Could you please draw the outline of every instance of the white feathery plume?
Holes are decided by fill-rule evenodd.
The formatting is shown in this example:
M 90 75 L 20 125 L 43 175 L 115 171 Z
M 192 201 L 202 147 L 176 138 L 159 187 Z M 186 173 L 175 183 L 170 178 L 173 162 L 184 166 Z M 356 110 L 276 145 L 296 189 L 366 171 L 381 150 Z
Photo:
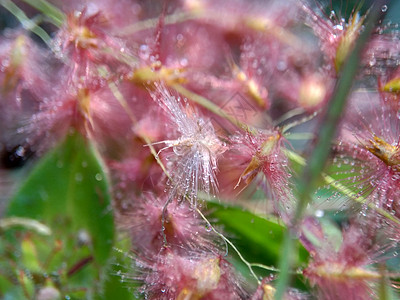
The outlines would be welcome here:
M 210 121 L 199 116 L 197 112 L 184 101 L 182 102 L 180 97 L 173 96 L 165 86 L 157 83 L 155 91 L 151 92 L 151 96 L 159 105 L 166 112 L 167 116 L 176 127 L 176 132 L 181 135 L 176 140 L 164 140 L 155 144 L 163 143 L 167 146 L 163 148 L 158 153 L 169 148 L 173 150 L 167 157 L 168 162 L 167 166 L 173 181 L 173 190 L 176 190 L 178 194 L 188 196 L 192 203 L 196 202 L 197 196 L 200 191 L 209 194 L 218 190 L 218 185 L 216 180 L 217 166 L 217 159 L 226 149 L 225 145 L 219 139 L 216 134 L 213 126 Z

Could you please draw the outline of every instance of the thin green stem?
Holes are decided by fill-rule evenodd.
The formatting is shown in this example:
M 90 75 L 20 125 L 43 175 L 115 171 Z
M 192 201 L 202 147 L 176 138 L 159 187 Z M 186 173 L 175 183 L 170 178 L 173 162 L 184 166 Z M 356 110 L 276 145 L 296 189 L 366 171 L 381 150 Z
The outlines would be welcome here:
M 216 234 L 226 243 L 236 252 L 242 262 L 248 267 L 250 274 L 254 277 L 258 284 L 259 286 L 262 282 L 259 280 L 252 267 L 253 264 L 249 263 L 242 255 L 240 252 L 232 242 L 222 234 L 216 230 L 204 215 L 200 210 L 196 207 L 197 212 L 206 223 L 209 228 Z
M 317 116 L 318 114 L 318 112 L 314 112 L 313 114 L 309 115 L 306 116 L 300 119 L 293 122 L 291 122 L 282 126 L 281 129 L 282 133 L 284 133 L 291 129 L 292 128 L 304 123 L 305 123 L 311 120 Z
M 315 134 L 311 133 L 289 133 L 285 135 L 285 138 L 288 140 L 310 140 L 314 138 L 315 138 Z
M 305 45 L 294 34 L 281 27 L 274 24 L 274 20 L 253 15 L 252 16 L 248 16 L 241 14 L 232 14 L 225 16 L 225 19 L 229 22 L 221 22 L 221 17 L 221 13 L 210 9 L 199 8 L 191 11 L 183 12 L 179 12 L 164 16 L 164 25 L 176 24 L 191 20 L 201 19 L 202 22 L 218 24 L 220 26 L 225 26 L 230 29 L 238 27 L 245 27 L 256 32 L 261 32 L 270 34 L 282 42 L 294 48 L 303 49 Z M 159 22 L 159 18 L 147 19 L 149 20 L 140 21 L 121 29 L 118 33 L 120 35 L 130 35 L 145 30 L 155 28 Z
M 42 39 L 50 48 L 51 45 L 51 39 L 47 32 L 37 24 L 37 20 L 33 20 L 29 19 L 26 15 L 16 4 L 9 0 L 0 0 L 0 4 L 12 14 L 16 17 L 23 27 L 23 28 L 32 32 Z
M 264 269 L 268 271 L 276 272 L 280 272 L 280 270 L 274 267 L 270 266 L 266 266 L 262 264 L 256 263 L 250 263 L 250 266 L 259 268 Z
M 64 13 L 55 6 L 48 2 L 44 0 L 23 0 L 23 1 L 36 9 L 49 18 L 49 21 L 53 24 L 58 27 L 61 27 L 65 21 L 66 17 Z
M 114 82 L 109 82 L 109 87 L 111 91 L 125 111 L 127 113 L 133 124 L 137 124 L 137 120 L 123 95 L 119 90 L 117 86 Z M 151 140 L 145 135 L 141 135 L 141 137 L 145 141 L 151 152 L 156 161 L 168 178 L 170 180 L 172 180 L 171 177 L 166 169 L 166 168 L 161 160 L 158 155 L 153 145 Z
M 296 108 L 289 111 L 284 114 L 279 118 L 275 121 L 274 122 L 275 126 L 277 126 L 283 122 L 293 117 L 301 115 L 305 113 L 305 110 L 302 108 Z
M 172 84 L 170 87 L 172 88 L 183 96 L 202 106 L 217 115 L 227 120 L 235 126 L 242 130 L 250 132 L 255 133 L 255 129 L 249 125 L 241 121 L 230 115 L 217 105 L 212 102 L 206 98 L 191 91 L 179 84 Z
M 376 206 L 373 202 L 368 202 L 366 198 L 354 192 L 350 189 L 339 182 L 327 174 L 325 173 L 320 173 L 325 182 L 350 199 L 361 204 L 366 205 L 371 209 L 375 211 L 385 217 L 389 220 L 395 223 L 400 225 L 400 220 L 385 210 Z M 304 167 L 306 164 L 306 160 L 298 154 L 288 149 L 284 149 L 285 155 L 291 160 Z
M 213 113 L 225 119 L 238 128 L 253 134 L 257 134 L 257 130 L 250 125 L 245 123 L 230 115 L 224 110 L 220 107 L 208 99 L 187 89 L 179 84 L 173 84 L 169 86 L 182 95 Z M 290 123 L 286 125 L 282 126 L 282 133 L 284 133 L 294 126 L 304 123 L 314 118 L 318 114 L 316 113 L 305 117 L 295 122 Z M 294 114 L 284 115 L 288 118 L 292 116 L 298 115 L 301 111 L 293 110 L 292 113 Z M 302 109 L 301 112 L 304 112 Z
M 155 28 L 159 22 L 159 18 L 155 18 L 153 19 L 149 19 L 142 21 L 134 23 L 126 27 L 121 29 L 118 33 L 118 35 L 122 36 L 129 35 L 145 30 Z M 198 18 L 199 17 L 194 14 L 185 12 L 178 12 L 178 13 L 165 16 L 164 21 L 164 25 L 174 24 L 182 22 L 189 20 Z
M 377 1 L 370 11 L 367 17 L 364 29 L 347 58 L 337 82 L 334 93 L 324 117 L 324 122 L 315 142 L 315 146 L 308 159 L 308 162 L 303 171 L 303 173 L 297 183 L 298 200 L 292 222 L 286 232 L 285 237 L 280 264 L 281 273 L 278 279 L 277 288 L 275 299 L 282 299 L 290 280 L 290 276 L 289 272 L 292 262 L 296 260 L 297 255 L 294 250 L 294 240 L 305 209 L 308 204 L 311 200 L 311 194 L 315 187 L 315 183 L 322 172 L 331 150 L 331 141 L 334 137 L 339 119 L 344 108 L 360 64 L 360 55 L 373 30 L 379 14 L 380 5 L 382 1 Z
M 324 174 L 322 174 L 323 177 L 326 182 L 342 193 L 347 196 L 351 199 L 361 204 L 367 204 L 368 207 L 377 212 L 388 219 L 389 220 L 399 225 L 400 225 L 400 220 L 385 210 L 376 206 L 375 204 L 371 202 L 367 202 L 367 199 L 355 193 L 348 188 L 342 185 L 333 178 L 328 175 Z
M 134 67 L 138 65 L 139 60 L 135 57 L 134 56 L 127 53 L 122 52 L 121 50 L 119 51 L 114 51 L 116 50 L 110 47 L 105 47 L 101 49 L 104 53 L 111 56 L 122 63 L 123 63 L 130 67 Z

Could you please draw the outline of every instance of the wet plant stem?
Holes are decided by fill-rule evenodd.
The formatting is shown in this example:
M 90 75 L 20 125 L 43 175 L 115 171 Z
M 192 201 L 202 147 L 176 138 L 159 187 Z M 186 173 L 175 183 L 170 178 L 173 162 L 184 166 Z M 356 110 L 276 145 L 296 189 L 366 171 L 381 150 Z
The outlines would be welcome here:
M 64 24 L 66 17 L 64 13 L 58 8 L 52 4 L 45 0 L 23 0 L 23 1 L 39 11 L 43 14 L 48 17 L 50 22 L 54 25 L 58 27 L 60 27 Z
M 211 101 L 207 99 L 202 96 L 195 93 L 178 84 L 174 84 L 170 86 L 176 91 L 185 97 L 186 97 L 201 106 L 207 109 L 217 115 L 227 120 L 234 125 L 240 129 L 250 132 L 254 132 L 255 129 L 241 121 L 228 114 L 222 109 Z
M 311 194 L 314 190 L 316 182 L 321 173 L 330 154 L 331 142 L 334 137 L 339 120 L 345 105 L 360 64 L 360 55 L 372 32 L 379 15 L 381 5 L 384 1 L 376 1 L 372 7 L 367 17 L 364 29 L 347 58 L 345 63 L 342 68 L 332 97 L 325 113 L 320 131 L 315 140 L 313 149 L 309 153 L 306 166 L 303 170 L 302 175 L 297 182 L 297 203 L 292 221 L 286 230 L 279 267 L 281 271 L 277 284 L 275 299 L 279 300 L 283 298 L 285 292 L 290 280 L 290 272 L 291 267 L 298 257 L 294 242 L 298 234 L 299 228 L 305 209 L 311 200 Z

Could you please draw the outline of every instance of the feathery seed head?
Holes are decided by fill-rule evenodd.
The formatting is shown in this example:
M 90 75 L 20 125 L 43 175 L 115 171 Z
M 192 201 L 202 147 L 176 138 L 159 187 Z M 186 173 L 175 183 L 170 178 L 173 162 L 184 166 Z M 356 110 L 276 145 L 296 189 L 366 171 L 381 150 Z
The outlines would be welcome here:
M 169 91 L 161 85 L 158 84 L 156 92 L 151 93 L 152 97 L 163 109 L 173 125 L 175 125 L 176 136 L 179 136 L 174 140 L 167 140 L 160 142 L 167 146 L 159 151 L 160 152 L 170 148 L 174 150 L 167 155 L 168 164 L 167 166 L 173 181 L 173 187 L 176 188 L 180 195 L 187 195 L 193 202 L 197 197 L 198 192 L 202 191 L 208 194 L 213 191 L 217 191 L 218 184 L 216 180 L 217 166 L 217 160 L 220 155 L 225 152 L 226 147 L 218 138 L 210 121 L 199 116 L 197 112 L 184 101 L 185 105 L 181 103 L 181 99 L 171 95 Z

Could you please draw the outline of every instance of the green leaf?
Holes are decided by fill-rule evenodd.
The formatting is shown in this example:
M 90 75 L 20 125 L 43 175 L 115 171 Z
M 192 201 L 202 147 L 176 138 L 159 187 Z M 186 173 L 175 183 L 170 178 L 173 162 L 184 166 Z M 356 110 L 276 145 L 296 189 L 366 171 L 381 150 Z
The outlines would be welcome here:
M 12 282 L 7 278 L 4 275 L 0 274 L 0 298 L 3 299 L 4 299 L 5 293 L 11 293 L 12 290 L 15 289 Z
M 114 235 L 113 217 L 110 211 L 110 195 L 107 178 L 104 172 L 104 167 L 92 144 L 75 131 L 69 135 L 66 140 L 43 158 L 38 164 L 13 198 L 8 209 L 7 215 L 36 219 L 53 229 L 62 226 L 65 231 L 71 230 L 76 233 L 81 231 L 89 233 L 94 259 L 100 267 L 108 260 L 113 243 Z
M 214 225 L 222 226 L 224 234 L 232 241 L 245 259 L 251 263 L 256 263 L 275 268 L 277 267 L 281 256 L 281 247 L 284 237 L 285 227 L 273 221 L 257 215 L 240 207 L 223 204 L 225 205 L 214 202 L 208 202 L 207 206 L 210 212 L 207 218 L 214 221 Z M 296 268 L 306 264 L 309 256 L 308 253 L 300 243 L 296 242 L 296 247 L 299 259 L 297 263 L 294 267 Z M 269 273 L 255 266 L 256 273 L 261 276 L 265 276 Z M 305 288 L 301 281 L 296 280 L 295 286 L 302 289 Z M 238 261 L 237 256 L 234 261 Z M 239 267 L 243 270 L 247 269 Z
M 138 293 L 133 290 L 138 288 L 135 283 L 130 278 L 132 270 L 127 269 L 126 266 L 131 266 L 132 262 L 126 259 L 119 257 L 122 255 L 117 255 L 113 262 L 112 267 L 109 271 L 109 275 L 104 285 L 104 289 L 100 295 L 98 295 L 96 299 L 100 300 L 113 299 L 122 299 L 129 300 L 138 299 Z
M 234 243 L 242 253 L 243 256 L 251 262 L 255 262 L 265 264 L 276 267 L 280 256 L 281 245 L 284 233 L 284 227 L 274 222 L 252 213 L 240 207 L 223 205 L 213 202 L 208 202 L 208 206 L 211 212 L 208 216 L 209 219 L 217 219 L 216 223 L 222 225 L 225 233 L 232 234 L 235 240 Z M 308 255 L 304 248 L 301 252 L 300 262 L 306 262 Z

